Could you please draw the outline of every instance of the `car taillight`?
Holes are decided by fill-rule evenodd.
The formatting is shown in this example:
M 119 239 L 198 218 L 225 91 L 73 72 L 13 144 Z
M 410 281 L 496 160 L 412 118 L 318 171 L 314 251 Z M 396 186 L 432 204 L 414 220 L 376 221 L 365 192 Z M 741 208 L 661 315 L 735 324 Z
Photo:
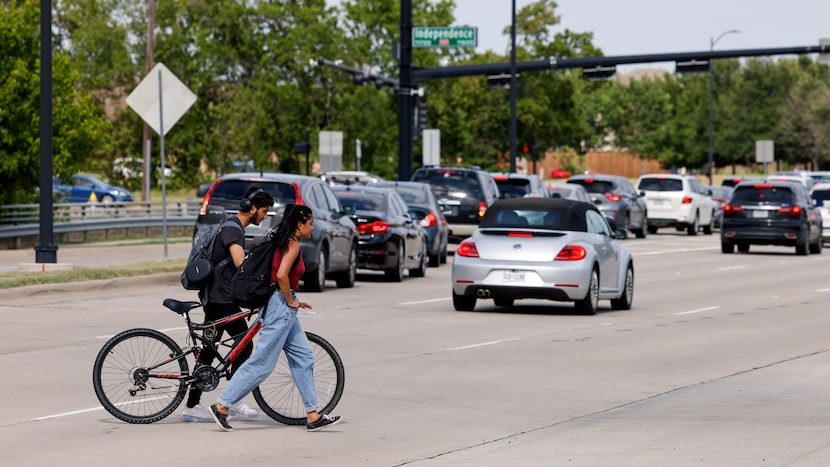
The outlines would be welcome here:
M 433 227 L 436 225 L 437 221 L 437 216 L 433 213 L 427 213 L 427 214 L 424 218 L 420 220 L 419 225 L 422 227 Z
M 789 207 L 782 207 L 778 209 L 777 214 L 784 214 L 788 215 L 792 217 L 798 217 L 802 214 L 803 210 L 800 206 L 793 206 Z
M 304 204 L 303 203 L 300 187 L 298 183 L 293 181 L 292 185 L 294 189 L 295 193 L 295 197 L 296 199 L 295 204 L 300 205 Z
M 684 197 L 682 200 L 682 204 L 691 204 L 693 200 L 692 199 L 691 197 Z
M 609 192 L 605 192 L 605 197 L 609 200 L 613 202 L 619 202 L 621 198 L 620 195 Z
M 485 215 L 487 209 L 487 205 L 485 201 L 480 201 L 478 207 L 478 217 L 481 218 Z
M 475 243 L 471 241 L 464 241 L 459 244 L 456 250 L 455 255 L 463 257 L 480 257 L 476 247 Z
M 363 223 L 357 225 L 357 229 L 359 234 L 364 235 L 369 234 L 384 233 L 388 232 L 390 228 L 390 224 L 384 221 L 379 220 L 369 223 Z
M 220 183 L 221 179 L 217 179 L 211 186 L 206 193 L 201 206 L 199 215 L 207 215 L 208 211 L 208 207 L 211 196 L 216 186 Z
M 558 254 L 555 259 L 558 260 L 569 261 L 582 260 L 587 256 L 587 252 L 585 248 L 581 246 L 577 245 L 568 245 L 563 248 Z
M 723 207 L 723 214 L 726 216 L 744 212 L 744 208 L 743 207 L 739 205 L 734 205 L 728 204 Z

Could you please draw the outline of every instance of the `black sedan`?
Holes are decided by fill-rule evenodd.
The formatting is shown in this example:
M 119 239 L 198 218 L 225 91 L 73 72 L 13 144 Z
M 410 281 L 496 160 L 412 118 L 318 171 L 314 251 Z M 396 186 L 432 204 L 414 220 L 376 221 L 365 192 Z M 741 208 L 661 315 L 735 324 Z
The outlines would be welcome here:
M 375 187 L 391 189 L 397 192 L 406 203 L 412 216 L 426 232 L 428 239 L 428 247 L 429 265 L 435 267 L 447 262 L 447 250 L 449 231 L 448 223 L 433 193 L 429 184 L 418 182 L 394 181 L 383 181 L 371 185 Z
M 383 270 L 388 280 L 400 283 L 407 268 L 411 277 L 424 277 L 428 266 L 427 243 L 427 235 L 415 220 L 409 211 L 406 204 L 397 192 L 388 189 L 360 186 L 334 186 L 334 191 L 344 208 L 355 210 L 352 219 L 357 227 L 359 239 L 358 256 L 358 267 L 364 269 Z
M 736 245 L 740 252 L 748 252 L 751 244 L 764 245 L 794 246 L 797 255 L 819 254 L 822 249 L 822 218 L 819 210 L 815 207 L 804 186 L 800 183 L 774 181 L 776 182 L 743 182 L 737 185 L 728 205 L 724 206 L 721 230 L 721 244 L 723 253 L 733 253 Z

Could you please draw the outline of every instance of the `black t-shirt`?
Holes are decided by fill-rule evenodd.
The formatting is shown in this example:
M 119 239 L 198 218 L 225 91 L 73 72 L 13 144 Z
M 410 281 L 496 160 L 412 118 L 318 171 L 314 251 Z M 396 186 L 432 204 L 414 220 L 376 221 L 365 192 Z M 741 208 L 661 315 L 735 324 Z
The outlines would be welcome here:
M 244 250 L 245 242 L 245 238 L 240 219 L 235 216 L 228 219 L 239 224 L 239 229 L 228 226 L 221 228 L 217 235 L 216 241 L 212 257 L 212 261 L 214 266 L 214 277 L 207 290 L 207 303 L 232 303 L 229 287 L 231 280 L 236 269 L 231 258 L 226 267 L 218 268 L 216 266 L 225 259 L 230 257 L 230 253 L 229 249 L 232 244 L 239 244 Z

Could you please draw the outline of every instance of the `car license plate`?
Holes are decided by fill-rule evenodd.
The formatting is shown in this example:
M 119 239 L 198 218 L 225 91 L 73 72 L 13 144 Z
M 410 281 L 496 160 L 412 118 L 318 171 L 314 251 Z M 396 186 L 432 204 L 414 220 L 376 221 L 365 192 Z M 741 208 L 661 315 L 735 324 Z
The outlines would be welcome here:
M 503 282 L 525 282 L 525 271 L 503 271 Z
M 663 199 L 653 199 L 652 202 L 656 205 L 663 205 L 667 204 L 667 201 Z
M 753 218 L 766 218 L 767 216 L 767 211 L 765 210 L 753 210 L 752 215 Z

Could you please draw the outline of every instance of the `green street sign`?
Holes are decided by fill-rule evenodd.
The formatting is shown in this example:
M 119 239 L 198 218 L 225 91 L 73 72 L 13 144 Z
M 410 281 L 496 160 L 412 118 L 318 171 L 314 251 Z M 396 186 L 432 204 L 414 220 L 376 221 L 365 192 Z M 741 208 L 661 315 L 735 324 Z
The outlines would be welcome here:
M 477 27 L 413 27 L 412 34 L 412 47 L 477 47 Z

